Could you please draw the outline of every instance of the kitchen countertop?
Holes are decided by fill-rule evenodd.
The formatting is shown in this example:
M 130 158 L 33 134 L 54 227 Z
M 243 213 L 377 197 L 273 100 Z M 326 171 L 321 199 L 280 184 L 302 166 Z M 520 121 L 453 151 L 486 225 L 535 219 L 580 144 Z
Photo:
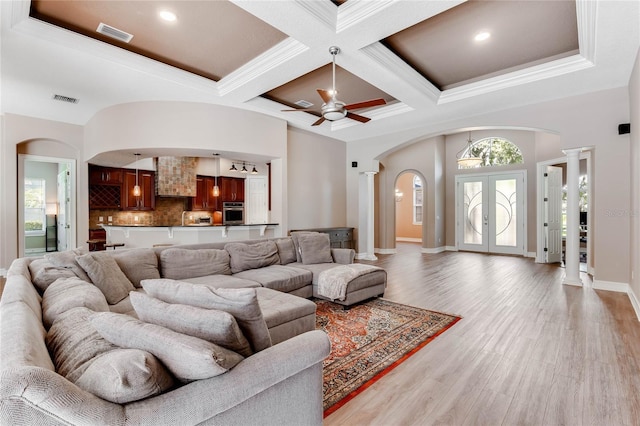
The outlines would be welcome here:
M 249 226 L 277 226 L 279 223 L 265 223 L 261 224 L 226 224 L 228 225 L 220 224 L 201 224 L 179 225 L 155 225 L 133 224 L 100 224 L 99 226 L 103 228 L 110 227 L 122 227 L 145 228 L 213 228 Z

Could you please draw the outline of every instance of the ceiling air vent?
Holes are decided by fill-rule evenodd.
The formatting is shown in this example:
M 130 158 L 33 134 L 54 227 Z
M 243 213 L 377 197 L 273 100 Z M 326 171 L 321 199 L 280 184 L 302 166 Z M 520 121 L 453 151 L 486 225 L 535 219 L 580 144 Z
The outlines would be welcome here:
M 133 37 L 133 35 L 103 23 L 100 23 L 96 31 L 101 34 L 121 41 L 127 43 L 129 43 Z
M 300 101 L 296 101 L 295 104 L 304 108 L 308 108 L 314 105 L 314 104 L 308 101 L 304 100 L 298 100 Z
M 63 102 L 71 103 L 76 104 L 79 102 L 79 99 L 62 95 L 56 94 L 54 94 L 52 98 L 55 100 Z

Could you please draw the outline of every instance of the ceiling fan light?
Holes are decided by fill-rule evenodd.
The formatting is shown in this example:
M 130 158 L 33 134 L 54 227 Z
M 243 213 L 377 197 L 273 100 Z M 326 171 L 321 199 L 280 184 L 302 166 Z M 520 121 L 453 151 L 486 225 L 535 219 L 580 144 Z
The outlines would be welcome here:
M 343 109 L 341 110 L 329 111 L 323 112 L 323 116 L 326 120 L 333 121 L 339 120 L 345 117 L 347 112 L 347 111 Z

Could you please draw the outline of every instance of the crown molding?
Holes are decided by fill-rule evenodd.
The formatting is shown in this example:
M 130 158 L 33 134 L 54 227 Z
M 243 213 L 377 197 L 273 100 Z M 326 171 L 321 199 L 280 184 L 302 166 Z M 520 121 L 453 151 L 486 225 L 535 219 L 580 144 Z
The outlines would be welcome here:
M 589 61 L 595 63 L 596 47 L 596 32 L 597 22 L 598 0 L 576 0 L 576 9 L 579 45 L 580 55 Z
M 398 0 L 379 0 L 375 1 L 349 0 L 338 7 L 336 27 L 336 33 L 340 33 L 351 27 L 360 23 L 379 13 L 384 9 L 395 3 Z
M 225 96 L 277 67 L 310 49 L 309 47 L 292 38 L 288 38 L 236 70 L 225 77 L 218 82 L 218 95 Z
M 296 0 L 296 4 L 302 8 L 317 20 L 332 30 L 336 30 L 337 8 L 331 1 L 318 1 Z

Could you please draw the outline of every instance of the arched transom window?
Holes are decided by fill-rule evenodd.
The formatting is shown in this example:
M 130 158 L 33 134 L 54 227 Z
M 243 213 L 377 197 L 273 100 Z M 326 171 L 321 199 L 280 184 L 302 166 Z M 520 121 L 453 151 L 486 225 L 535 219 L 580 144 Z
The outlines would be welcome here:
M 487 167 L 514 164 L 521 164 L 524 162 L 522 154 L 517 145 L 506 139 L 498 137 L 487 137 L 479 140 L 471 144 L 472 145 L 463 152 L 463 157 L 476 157 L 482 160 L 480 164 L 473 167 Z M 459 164 L 457 168 L 469 168 Z

